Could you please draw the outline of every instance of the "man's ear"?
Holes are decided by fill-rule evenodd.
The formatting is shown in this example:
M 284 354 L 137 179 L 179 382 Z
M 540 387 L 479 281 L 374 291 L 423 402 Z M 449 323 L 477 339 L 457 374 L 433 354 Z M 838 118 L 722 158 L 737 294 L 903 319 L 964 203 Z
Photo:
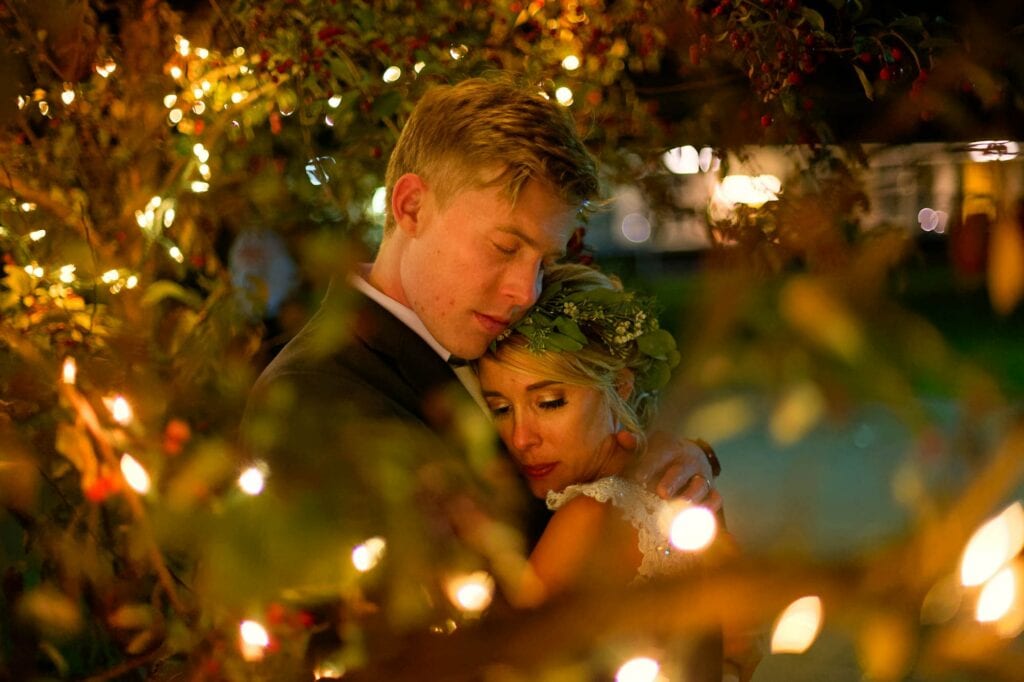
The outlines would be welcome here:
M 421 212 L 428 187 L 419 174 L 407 173 L 398 178 L 392 190 L 391 201 L 391 210 L 397 227 L 410 235 L 415 235 L 419 229 Z
M 623 368 L 618 374 L 616 378 L 616 391 L 622 400 L 628 400 L 634 390 L 635 384 L 635 375 L 633 371 L 627 368 Z

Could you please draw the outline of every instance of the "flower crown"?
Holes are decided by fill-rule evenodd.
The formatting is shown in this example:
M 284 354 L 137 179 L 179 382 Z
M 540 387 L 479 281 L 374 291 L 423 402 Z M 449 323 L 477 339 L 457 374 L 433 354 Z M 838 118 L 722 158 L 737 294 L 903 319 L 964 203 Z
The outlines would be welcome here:
M 500 334 L 492 347 L 516 333 L 524 337 L 531 352 L 577 352 L 590 345 L 598 345 L 606 352 L 625 361 L 628 368 L 634 372 L 636 389 L 646 392 L 656 391 L 668 384 L 671 368 L 677 365 L 680 359 L 673 336 L 659 327 L 653 299 L 618 289 L 594 286 L 593 282 L 585 282 L 556 279 L 546 285 L 537 302 L 523 318 Z

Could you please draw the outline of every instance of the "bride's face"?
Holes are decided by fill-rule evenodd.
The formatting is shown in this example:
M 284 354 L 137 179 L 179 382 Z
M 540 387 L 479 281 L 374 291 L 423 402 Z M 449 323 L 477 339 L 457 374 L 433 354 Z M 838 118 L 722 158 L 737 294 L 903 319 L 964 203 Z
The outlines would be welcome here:
M 512 368 L 487 355 L 479 363 L 479 374 L 482 390 L 499 433 L 535 496 L 544 497 L 549 490 L 559 491 L 569 484 L 585 482 L 616 473 L 621 469 L 622 462 L 616 460 L 609 446 L 616 422 L 607 401 L 599 389 L 554 381 L 541 374 Z

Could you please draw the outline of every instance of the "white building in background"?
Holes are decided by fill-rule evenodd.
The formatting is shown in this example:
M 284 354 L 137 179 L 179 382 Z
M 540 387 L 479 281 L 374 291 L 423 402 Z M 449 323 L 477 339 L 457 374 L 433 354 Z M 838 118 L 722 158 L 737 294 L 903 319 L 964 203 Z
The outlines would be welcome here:
M 918 143 L 903 145 L 865 145 L 869 165 L 862 174 L 870 208 L 861 218 L 865 229 L 881 225 L 906 225 L 907 230 L 945 236 L 968 215 L 985 215 L 990 223 L 1005 214 L 1015 215 L 1018 200 L 1024 199 L 1024 162 L 1018 142 L 1004 140 L 954 143 Z M 810 155 L 805 147 L 751 147 L 730 155 L 724 164 L 709 147 L 684 146 L 667 151 L 661 158 L 667 170 L 675 175 L 677 216 L 670 218 L 656 216 L 636 186 L 619 187 L 614 193 L 612 211 L 595 218 L 589 241 L 602 253 L 699 251 L 709 246 L 706 224 L 707 216 L 726 216 L 734 204 L 762 205 L 785 193 L 785 182 Z

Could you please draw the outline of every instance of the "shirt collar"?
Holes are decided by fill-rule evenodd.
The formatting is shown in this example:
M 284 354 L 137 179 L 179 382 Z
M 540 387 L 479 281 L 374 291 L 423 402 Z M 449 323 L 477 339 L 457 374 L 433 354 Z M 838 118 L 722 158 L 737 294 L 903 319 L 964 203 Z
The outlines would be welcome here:
M 446 349 L 435 339 L 415 312 L 382 292 L 367 281 L 366 277 L 369 273 L 371 264 L 362 263 L 358 270 L 349 275 L 349 283 L 355 288 L 380 305 L 401 321 L 410 329 L 418 334 L 446 363 L 453 353 Z

